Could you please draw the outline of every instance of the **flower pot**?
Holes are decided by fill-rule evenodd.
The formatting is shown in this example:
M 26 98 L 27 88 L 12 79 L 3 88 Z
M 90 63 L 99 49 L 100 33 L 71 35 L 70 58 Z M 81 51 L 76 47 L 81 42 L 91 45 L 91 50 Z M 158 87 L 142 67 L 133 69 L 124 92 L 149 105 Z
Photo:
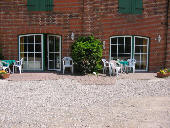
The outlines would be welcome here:
M 0 74 L 0 78 L 3 79 L 9 78 L 10 74 L 8 73 L 6 74 Z
M 157 77 L 161 78 L 170 76 L 170 73 L 165 73 L 165 74 L 158 72 L 157 73 Z

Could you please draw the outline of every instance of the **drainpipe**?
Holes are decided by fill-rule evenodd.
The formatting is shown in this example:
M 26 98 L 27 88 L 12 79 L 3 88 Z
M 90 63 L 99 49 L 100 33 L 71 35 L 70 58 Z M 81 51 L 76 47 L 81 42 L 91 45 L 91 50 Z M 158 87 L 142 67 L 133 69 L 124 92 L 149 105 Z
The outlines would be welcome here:
M 166 40 L 165 51 L 165 55 L 164 68 L 166 67 L 166 62 L 167 56 L 167 52 L 168 48 L 167 50 L 168 46 L 167 47 L 168 44 L 168 25 L 169 25 L 168 21 L 169 15 L 168 17 L 169 7 L 169 3 L 170 5 L 169 0 L 167 0 L 167 12 L 166 25 Z

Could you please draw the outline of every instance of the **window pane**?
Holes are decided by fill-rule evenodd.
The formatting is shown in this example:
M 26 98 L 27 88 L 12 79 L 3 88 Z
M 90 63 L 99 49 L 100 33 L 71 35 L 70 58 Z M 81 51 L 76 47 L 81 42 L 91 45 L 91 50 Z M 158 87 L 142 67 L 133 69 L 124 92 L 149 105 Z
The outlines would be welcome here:
M 54 61 L 49 61 L 49 67 L 50 69 L 54 69 Z
M 147 46 L 136 46 L 135 48 L 135 52 L 138 53 L 147 53 Z
M 49 50 L 50 52 L 54 52 L 55 45 L 54 44 L 54 40 L 53 36 L 50 36 L 49 39 Z
M 118 40 L 118 44 L 124 44 L 124 37 L 119 37 Z
M 60 41 L 58 37 L 57 38 L 55 37 L 56 44 L 55 48 L 56 46 L 56 52 L 59 52 L 59 45 Z
M 41 35 L 36 35 L 35 38 L 35 43 L 41 43 Z
M 126 37 L 125 40 L 125 53 L 131 53 L 131 38 L 130 37 Z
M 117 54 L 117 45 L 111 45 L 111 53 L 113 54 Z
M 34 54 L 33 53 L 29 53 L 28 56 L 28 61 L 34 61 Z
M 35 52 L 41 52 L 41 44 L 35 44 Z
M 49 60 L 54 60 L 54 56 L 55 54 L 54 53 L 50 53 L 49 56 Z
M 28 52 L 34 52 L 34 44 L 28 44 Z
M 56 54 L 55 55 L 55 68 L 58 69 L 60 68 L 60 57 L 58 53 Z
M 34 36 L 28 36 L 28 43 L 34 43 Z
M 124 45 L 119 45 L 118 48 L 118 53 L 124 53 Z
M 42 61 L 41 53 L 36 53 L 35 56 L 35 61 Z
M 24 42 L 22 43 L 28 43 L 28 37 L 26 36 L 24 36 Z
M 111 38 L 111 44 L 117 44 L 117 38 Z
M 141 38 L 137 38 L 136 36 L 135 41 L 136 39 L 135 45 L 147 45 L 147 39 Z

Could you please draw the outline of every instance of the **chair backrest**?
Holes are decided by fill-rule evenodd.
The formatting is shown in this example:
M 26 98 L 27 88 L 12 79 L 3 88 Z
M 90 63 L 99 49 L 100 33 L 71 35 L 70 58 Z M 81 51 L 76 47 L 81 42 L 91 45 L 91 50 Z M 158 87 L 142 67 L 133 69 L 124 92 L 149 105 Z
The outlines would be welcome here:
M 20 63 L 21 66 L 23 63 L 23 58 L 21 58 Z
M 127 60 L 129 64 L 129 66 L 135 66 L 136 60 L 134 59 L 129 59 Z
M 3 68 L 3 64 L 1 60 L 0 62 L 0 70 L 4 69 Z
M 70 66 L 68 65 L 73 65 L 73 59 L 70 57 L 65 57 L 61 60 L 63 60 L 63 65 Z
M 102 59 L 102 60 L 104 67 L 108 66 L 109 64 L 109 63 L 106 59 Z
M 106 59 L 102 59 L 103 65 L 106 66 Z
M 116 68 L 116 61 L 115 60 L 111 60 L 109 63 L 111 68 L 114 69 Z

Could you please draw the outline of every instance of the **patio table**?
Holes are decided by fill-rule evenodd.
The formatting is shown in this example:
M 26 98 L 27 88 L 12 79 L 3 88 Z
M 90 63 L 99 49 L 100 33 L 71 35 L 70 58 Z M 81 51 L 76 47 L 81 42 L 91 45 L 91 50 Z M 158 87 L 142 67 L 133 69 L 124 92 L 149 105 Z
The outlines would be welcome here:
M 9 66 L 14 63 L 15 63 L 15 60 L 0 60 L 9 64 Z M 4 66 L 6 66 L 5 64 Z
M 123 66 L 122 68 L 123 72 L 126 72 L 126 65 L 130 64 L 127 62 L 129 61 L 125 61 L 122 60 L 118 62 Z
M 121 61 L 123 60 L 119 61 L 119 63 L 123 65 L 125 67 L 127 64 L 128 66 L 128 61 Z

